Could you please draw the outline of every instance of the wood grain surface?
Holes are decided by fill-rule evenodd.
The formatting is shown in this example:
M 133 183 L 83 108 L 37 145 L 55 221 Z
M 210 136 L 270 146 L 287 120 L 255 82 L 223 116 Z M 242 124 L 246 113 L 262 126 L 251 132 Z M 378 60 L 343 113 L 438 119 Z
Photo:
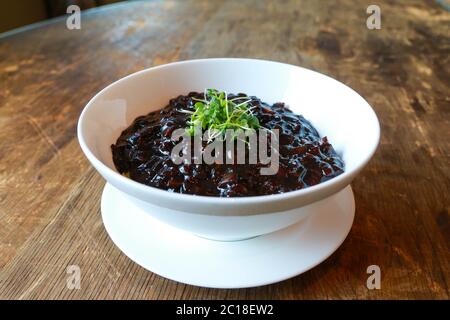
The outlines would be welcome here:
M 0 299 L 214 299 L 384 299 L 449 298 L 450 272 L 449 250 L 450 236 L 449 212 L 450 208 L 450 13 L 436 1 L 378 1 L 382 16 L 382 30 L 366 29 L 366 9 L 371 1 L 159 1 L 126 3 L 86 11 L 81 18 L 81 30 L 67 30 L 64 17 L 0 37 Z M 357 209 L 353 228 L 343 245 L 321 265 L 295 278 L 268 286 L 237 290 L 219 290 L 189 286 L 165 279 L 143 269 L 122 254 L 109 238 L 102 224 L 99 205 L 104 181 L 92 168 L 80 150 L 76 137 L 76 123 L 81 110 L 90 98 L 106 85 L 132 72 L 173 61 L 209 57 L 246 57 L 270 59 L 307 67 L 329 75 L 352 87 L 368 100 L 378 114 L 382 129 L 381 143 L 375 157 L 353 183 Z M 80 265 L 82 277 L 80 290 L 69 290 L 66 285 L 68 265 Z M 381 266 L 381 290 L 368 290 L 366 268 L 373 264 Z

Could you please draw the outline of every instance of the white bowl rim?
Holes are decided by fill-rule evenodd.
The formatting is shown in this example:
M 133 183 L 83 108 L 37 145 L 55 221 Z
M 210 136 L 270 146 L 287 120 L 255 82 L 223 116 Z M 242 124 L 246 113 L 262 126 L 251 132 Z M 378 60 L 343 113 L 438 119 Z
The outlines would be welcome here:
M 77 135 L 81 149 L 85 153 L 89 160 L 95 164 L 95 167 L 99 167 L 117 179 L 127 187 L 138 190 L 143 193 L 151 192 L 161 196 L 175 200 L 198 201 L 212 205 L 222 203 L 244 204 L 248 205 L 255 204 L 260 204 L 277 200 L 285 200 L 308 195 L 344 180 L 356 172 L 357 173 L 368 163 L 374 154 L 379 144 L 380 138 L 380 123 L 373 109 L 362 96 L 350 87 L 331 77 L 313 70 L 291 64 L 275 61 L 262 59 L 242 58 L 204 58 L 178 61 L 166 64 L 159 65 L 135 72 L 117 80 L 105 87 L 92 98 L 83 109 L 77 125 Z M 275 194 L 254 196 L 232 197 L 219 197 L 177 193 L 146 185 L 135 181 L 122 175 L 105 164 L 101 161 L 91 152 L 84 139 L 81 128 L 87 111 L 97 98 L 110 89 L 129 78 L 148 72 L 170 66 L 207 61 L 217 62 L 226 61 L 254 61 L 284 65 L 285 66 L 299 68 L 320 75 L 345 86 L 365 101 L 367 105 L 369 113 L 371 113 L 377 125 L 375 134 L 376 138 L 376 143 L 374 143 L 364 159 L 351 170 L 346 170 L 341 174 L 324 182 L 302 189 Z

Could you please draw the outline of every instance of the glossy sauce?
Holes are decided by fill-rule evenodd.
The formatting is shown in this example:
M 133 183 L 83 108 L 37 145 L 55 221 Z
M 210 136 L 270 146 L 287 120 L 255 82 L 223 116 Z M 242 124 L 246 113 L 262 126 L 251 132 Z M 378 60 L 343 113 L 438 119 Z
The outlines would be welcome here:
M 164 109 L 136 118 L 130 126 L 121 134 L 112 148 L 113 160 L 118 171 L 141 183 L 173 192 L 200 195 L 230 197 L 267 195 L 292 191 L 318 184 L 341 174 L 344 170 L 344 163 L 325 137 L 321 138 L 318 132 L 303 116 L 293 113 L 282 103 L 276 103 L 271 106 L 254 97 L 249 104 L 255 107 L 253 111 L 262 126 L 268 129 L 279 129 L 279 171 L 274 175 L 260 175 L 260 168 L 268 166 L 260 163 L 252 164 L 193 164 L 175 165 L 171 159 L 171 150 L 178 143 L 170 138 L 174 129 L 186 127 L 190 116 L 180 110 L 194 110 L 192 97 L 204 99 L 203 93 L 192 92 L 185 96 L 181 95 L 171 100 Z M 245 95 L 228 95 L 231 98 Z

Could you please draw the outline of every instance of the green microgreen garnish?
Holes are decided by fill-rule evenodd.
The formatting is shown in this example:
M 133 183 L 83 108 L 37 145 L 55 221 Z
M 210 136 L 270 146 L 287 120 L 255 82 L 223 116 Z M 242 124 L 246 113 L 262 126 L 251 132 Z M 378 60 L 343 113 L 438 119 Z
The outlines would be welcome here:
M 208 142 L 218 137 L 224 137 L 228 129 L 234 130 L 234 137 L 238 136 L 239 132 L 258 129 L 260 126 L 258 118 L 251 111 L 256 107 L 252 107 L 249 103 L 252 99 L 246 96 L 238 96 L 229 100 L 226 92 L 222 92 L 215 89 L 205 89 L 204 99 L 199 99 L 193 98 L 195 102 L 194 107 L 195 111 L 181 110 L 192 115 L 188 123 L 189 127 L 186 129 L 189 135 L 202 134 L 197 130 L 208 130 Z

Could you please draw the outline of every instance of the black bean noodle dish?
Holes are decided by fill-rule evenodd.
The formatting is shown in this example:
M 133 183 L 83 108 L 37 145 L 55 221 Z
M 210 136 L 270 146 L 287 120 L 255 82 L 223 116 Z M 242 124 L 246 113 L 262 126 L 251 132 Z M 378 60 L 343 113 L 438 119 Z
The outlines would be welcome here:
M 163 109 L 137 117 L 129 127 L 125 129 L 111 147 L 114 165 L 121 174 L 140 183 L 172 192 L 205 196 L 228 197 L 258 196 L 276 194 L 302 189 L 321 183 L 339 175 L 344 172 L 344 162 L 325 137 L 321 137 L 312 124 L 301 115 L 293 113 L 282 101 L 271 105 L 262 101 L 258 98 L 241 93 L 232 94 L 213 89 L 208 89 L 203 92 L 193 92 L 173 98 Z M 258 145 L 262 141 L 266 141 L 267 158 L 263 161 L 258 152 L 253 153 L 257 156 L 251 162 L 251 151 L 262 150 Z M 271 174 L 262 174 L 262 169 L 272 166 L 276 155 L 277 165 Z M 213 162 L 201 161 L 201 157 L 207 150 L 214 158 Z M 177 130 L 182 128 L 183 135 L 174 137 Z M 174 159 L 174 154 L 184 158 L 180 161 Z M 244 156 L 240 156 L 237 152 L 244 152 Z M 257 145 L 249 143 L 257 140 Z

